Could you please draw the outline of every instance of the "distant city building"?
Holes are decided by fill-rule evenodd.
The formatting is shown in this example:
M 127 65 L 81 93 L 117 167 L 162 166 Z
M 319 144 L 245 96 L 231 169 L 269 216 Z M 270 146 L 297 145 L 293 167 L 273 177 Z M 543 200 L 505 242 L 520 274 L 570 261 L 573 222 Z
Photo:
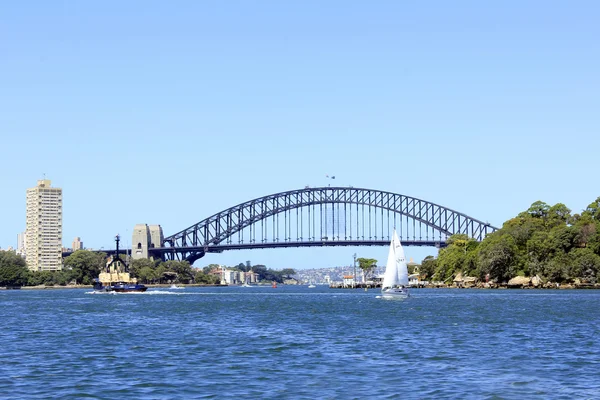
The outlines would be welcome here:
M 62 269 L 62 188 L 51 188 L 51 180 L 38 180 L 36 187 L 27 189 L 26 196 L 26 232 L 25 249 L 27 266 L 32 271 L 53 271 Z
M 16 253 L 25 259 L 26 255 L 26 234 L 27 233 L 23 232 L 17 235 L 17 249 Z
M 77 237 L 73 240 L 72 245 L 72 249 L 73 251 L 82 250 L 83 248 L 83 243 L 80 239 L 80 237 Z

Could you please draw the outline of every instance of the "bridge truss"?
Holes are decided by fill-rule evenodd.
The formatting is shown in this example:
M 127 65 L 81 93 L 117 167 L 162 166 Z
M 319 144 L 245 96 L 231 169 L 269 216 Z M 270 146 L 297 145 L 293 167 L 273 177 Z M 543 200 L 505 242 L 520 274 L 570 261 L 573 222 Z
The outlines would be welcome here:
M 161 248 L 148 249 L 152 255 L 165 259 L 185 259 L 192 262 L 211 252 L 239 249 L 288 247 L 388 245 L 394 226 L 403 245 L 445 247 L 446 238 L 454 234 L 465 234 L 479 241 L 497 228 L 461 213 L 433 203 L 404 195 L 375 190 L 347 187 L 328 187 L 308 188 L 273 194 L 245 202 L 217 213 L 165 239 Z

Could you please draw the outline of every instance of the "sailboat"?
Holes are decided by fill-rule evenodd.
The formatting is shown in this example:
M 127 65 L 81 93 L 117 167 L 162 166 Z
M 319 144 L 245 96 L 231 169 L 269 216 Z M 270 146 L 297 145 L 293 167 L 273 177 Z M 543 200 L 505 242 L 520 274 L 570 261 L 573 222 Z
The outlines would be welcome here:
M 382 298 L 393 299 L 401 299 L 409 296 L 408 285 L 408 271 L 403 249 L 399 239 L 394 228 L 392 239 L 390 243 L 386 268 L 382 285 Z

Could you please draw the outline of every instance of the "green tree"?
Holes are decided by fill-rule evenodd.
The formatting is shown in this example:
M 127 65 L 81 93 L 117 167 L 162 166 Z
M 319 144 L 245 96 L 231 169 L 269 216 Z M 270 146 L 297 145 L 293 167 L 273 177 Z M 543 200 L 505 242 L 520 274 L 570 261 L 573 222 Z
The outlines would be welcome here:
M 287 268 L 281 271 L 282 275 L 288 279 L 293 275 L 297 274 L 296 273 L 295 269 Z
M 138 270 L 135 276 L 143 283 L 154 283 L 157 277 L 156 272 L 153 268 L 148 266 L 145 266 Z
M 0 286 L 21 286 L 27 284 L 29 272 L 23 259 L 13 251 L 0 251 Z
M 357 258 L 356 260 L 359 264 L 359 268 L 363 271 L 365 278 L 368 278 L 376 267 L 377 261 L 376 259 L 368 258 L 364 258 L 360 257 L 362 258 Z
M 428 256 L 421 262 L 420 273 L 421 277 L 424 279 L 431 279 L 433 276 L 435 272 L 437 265 L 437 260 L 432 256 Z
M 502 282 L 514 277 L 519 269 L 518 266 L 518 259 L 517 255 L 518 249 L 515 240 L 512 236 L 500 232 L 496 232 L 491 234 L 483 241 L 479 247 L 479 278 L 483 279 L 489 274 L 490 279 Z
M 205 284 L 217 284 L 220 282 L 220 278 L 214 275 L 205 273 L 204 271 L 197 271 L 194 276 L 194 280 L 196 283 Z
M 528 214 L 535 218 L 546 218 L 548 215 L 550 209 L 549 205 L 541 201 L 535 201 L 530 207 L 527 211 Z
M 558 203 L 548 209 L 547 224 L 549 226 L 558 226 L 565 225 L 571 218 L 571 210 L 567 208 L 564 204 Z
M 134 277 L 142 279 L 142 270 L 147 269 L 154 271 L 157 266 L 157 262 L 149 259 L 133 259 L 129 265 L 129 271 L 132 277 Z M 149 275 L 147 270 L 144 273 L 145 277 L 150 280 L 155 279 L 153 276 Z M 144 281 L 147 283 L 148 281 Z
M 63 280 L 72 279 L 67 282 L 75 281 L 80 284 L 89 285 L 93 283 L 93 279 L 98 277 L 99 274 L 105 265 L 106 255 L 105 253 L 98 253 L 86 250 L 77 250 L 67 257 L 63 261 L 65 271 L 72 271 L 72 273 L 64 276 L 59 279 Z
M 164 267 L 163 278 L 171 281 L 176 280 L 183 283 L 189 283 L 194 277 L 194 273 L 190 264 L 188 261 L 182 261 L 171 260 L 159 264 Z M 175 275 L 169 274 L 174 273 Z
M 462 271 L 466 258 L 466 253 L 464 246 L 454 244 L 440 250 L 438 256 L 436 270 L 434 275 L 434 279 L 446 282 L 450 282 L 457 273 Z
M 210 272 L 215 269 L 220 270 L 221 266 L 218 264 L 216 264 L 212 263 L 214 264 L 210 264 L 202 269 L 205 274 L 211 273 Z
M 165 266 L 161 262 L 156 268 L 154 272 L 155 274 L 155 282 L 158 281 L 158 283 L 163 283 L 164 277 L 165 272 L 167 272 L 167 270 Z
M 435 271 L 433 277 L 435 280 L 450 281 L 460 272 L 467 275 L 476 274 L 478 264 L 477 249 L 480 243 L 464 234 L 457 234 L 452 236 L 447 240 L 448 246 L 440 250 L 437 258 Z
M 587 282 L 596 283 L 600 276 L 600 257 L 588 248 L 578 248 L 571 253 L 573 261 L 571 265 L 571 271 L 569 271 L 569 276 L 574 277 L 578 277 Z
M 589 216 L 591 218 L 596 221 L 600 221 L 600 197 L 598 197 L 594 202 L 590 203 L 586 209 L 582 214 L 585 215 Z
M 31 271 L 28 280 L 27 285 L 31 286 L 46 285 L 53 285 L 54 283 L 53 276 L 53 272 L 47 271 Z

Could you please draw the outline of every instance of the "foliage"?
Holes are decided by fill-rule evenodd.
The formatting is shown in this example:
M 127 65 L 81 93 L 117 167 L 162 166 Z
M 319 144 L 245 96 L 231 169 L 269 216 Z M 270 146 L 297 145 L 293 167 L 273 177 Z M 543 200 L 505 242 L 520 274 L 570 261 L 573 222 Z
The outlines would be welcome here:
M 194 279 L 195 283 L 204 284 L 217 284 L 219 283 L 219 279 L 217 276 L 209 274 L 203 271 L 197 271 L 195 275 L 194 274 Z
M 459 272 L 467 275 L 476 273 L 477 267 L 477 250 L 480 243 L 463 234 L 458 234 L 450 237 L 447 242 L 448 246 L 439 251 L 438 259 L 434 262 L 430 260 L 426 262 L 427 259 L 422 262 L 426 265 L 421 267 L 422 272 L 436 281 L 445 281 L 450 282 Z
M 287 277 L 285 278 L 289 278 L 293 275 L 296 274 L 295 270 L 290 268 L 286 268 L 286 269 L 281 270 L 282 276 Z
M 480 244 L 462 235 L 454 235 L 448 239 L 446 248 L 439 251 L 438 258 L 427 257 L 422 263 L 420 275 L 448 281 L 460 273 L 498 282 L 505 282 L 516 275 L 537 276 L 546 281 L 561 283 L 579 281 L 593 283 L 600 281 L 600 196 L 580 214 L 572 215 L 570 210 L 561 202 L 551 206 L 541 201 L 536 201 L 525 211 L 504 223 L 501 229 L 489 235 Z
M 176 281 L 182 283 L 188 283 L 193 280 L 194 276 L 194 272 L 189 262 L 187 261 L 179 261 L 172 260 L 161 263 L 160 265 L 164 266 L 165 270 L 162 275 L 164 280 L 171 281 Z
M 64 273 L 62 279 L 69 281 L 67 283 L 74 281 L 79 284 L 89 285 L 93 283 L 93 279 L 97 277 L 105 265 L 106 255 L 105 253 L 98 253 L 86 250 L 77 250 L 63 260 L 64 265 L 63 270 Z
M 420 271 L 420 275 L 422 279 L 431 279 L 433 276 L 437 267 L 437 259 L 436 259 L 432 256 L 427 256 L 421 263 Z
M 13 251 L 0 251 L 0 286 L 21 286 L 27 283 L 28 279 L 28 270 L 25 261 Z
M 376 259 L 368 258 L 357 258 L 356 260 L 359 264 L 360 269 L 362 269 L 365 277 L 368 277 L 371 273 L 376 267 L 377 261 Z
M 152 282 L 156 279 L 154 274 L 149 272 L 154 272 L 158 263 L 149 259 L 133 259 L 129 265 L 129 271 L 132 277 L 138 278 L 141 282 L 146 283 Z

